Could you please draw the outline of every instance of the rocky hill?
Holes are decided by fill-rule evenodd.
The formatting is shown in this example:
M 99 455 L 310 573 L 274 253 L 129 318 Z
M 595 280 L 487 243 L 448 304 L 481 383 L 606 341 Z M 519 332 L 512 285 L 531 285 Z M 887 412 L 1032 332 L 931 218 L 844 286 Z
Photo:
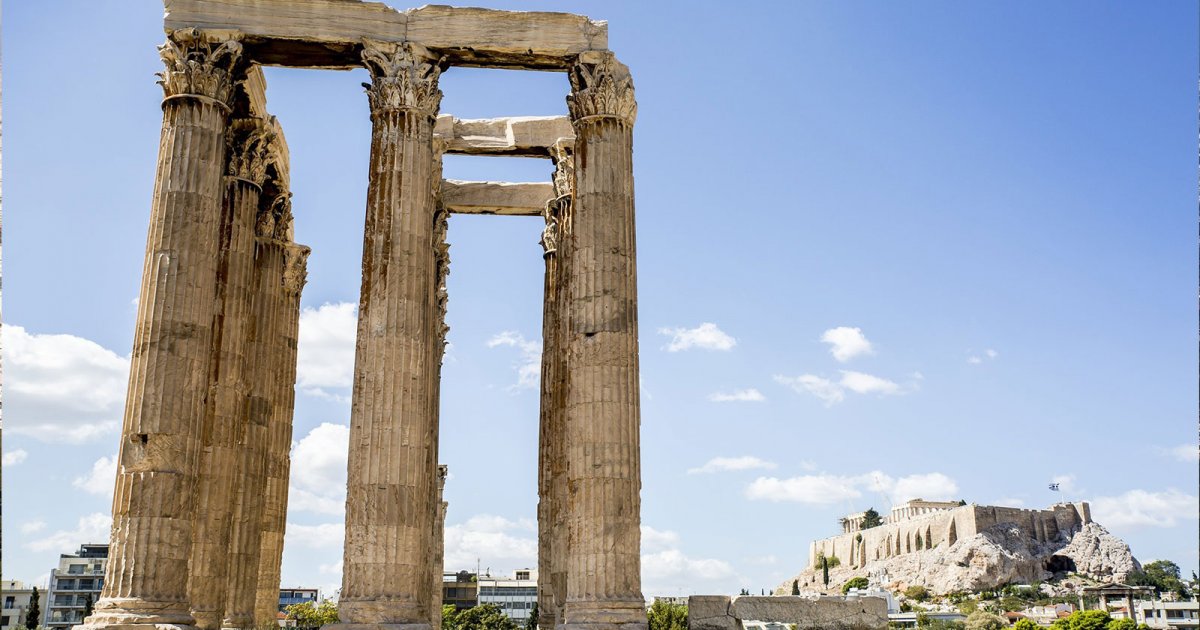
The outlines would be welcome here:
M 1011 523 L 999 523 L 973 536 L 960 539 L 954 543 L 881 560 L 870 561 L 863 567 L 838 566 L 830 569 L 829 591 L 836 591 L 850 578 L 858 576 L 883 576 L 886 589 L 901 590 L 914 585 L 922 585 L 935 595 L 959 591 L 980 591 L 998 588 L 1006 584 L 1049 580 L 1057 574 L 1076 573 L 1101 581 L 1123 581 L 1129 573 L 1141 568 L 1125 542 L 1092 521 L 1068 536 L 1060 536 L 1058 540 L 1045 543 L 1035 541 L 1022 533 L 1020 528 Z M 796 578 L 802 591 L 824 591 L 821 568 L 803 570 Z M 790 594 L 793 580 L 789 579 L 775 590 L 777 594 Z

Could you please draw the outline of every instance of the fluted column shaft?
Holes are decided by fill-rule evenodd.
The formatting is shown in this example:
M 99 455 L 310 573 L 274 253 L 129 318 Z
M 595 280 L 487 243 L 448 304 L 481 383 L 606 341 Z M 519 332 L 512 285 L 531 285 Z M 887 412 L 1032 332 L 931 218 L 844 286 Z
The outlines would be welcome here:
M 238 42 L 211 43 L 194 31 L 174 34 L 160 50 L 166 67 L 161 80 L 166 98 L 145 263 L 138 310 L 113 505 L 111 545 L 102 595 L 85 625 L 92 627 L 147 625 L 190 627 L 193 622 L 189 609 L 187 586 L 196 480 L 201 448 L 212 346 L 219 253 L 225 138 L 231 88 L 230 73 L 241 52 Z
M 276 621 L 287 510 L 294 403 L 301 292 L 306 276 L 307 247 L 290 242 L 290 203 L 279 202 L 274 213 L 274 238 L 258 238 L 258 263 L 262 269 L 261 283 L 274 286 L 263 288 L 264 302 L 274 302 L 266 307 L 274 310 L 264 314 L 270 325 L 264 330 L 263 352 L 270 364 L 262 370 L 263 390 L 252 393 L 251 404 L 269 410 L 266 432 L 265 477 L 259 539 L 257 586 L 253 610 L 256 627 L 262 627 Z M 267 230 L 260 226 L 260 233 L 267 234 Z
M 541 392 L 539 426 L 538 535 L 539 546 L 538 625 L 542 630 L 550 630 L 563 622 L 562 609 L 565 599 L 566 558 L 567 530 L 565 526 L 565 501 L 567 485 L 564 420 L 565 382 L 563 370 L 565 349 L 560 341 L 564 337 L 566 318 L 562 317 L 566 285 L 564 278 L 565 235 L 570 218 L 573 159 L 567 144 L 555 147 L 554 156 L 556 168 L 554 176 L 555 189 L 558 196 L 547 205 L 544 215 L 546 222 L 541 241 L 545 265 L 543 305 L 543 349 L 541 365 Z
M 431 577 L 434 485 L 431 418 L 433 385 L 428 363 L 433 357 L 430 299 L 434 291 L 435 268 L 432 236 L 435 208 L 432 183 L 433 123 L 440 97 L 437 85 L 439 69 L 417 45 L 367 43 L 362 57 L 373 78 L 367 89 L 371 108 L 372 138 L 350 434 L 343 586 L 339 603 L 341 625 L 429 628 L 431 621 L 429 592 Z
M 569 72 L 573 90 L 567 100 L 575 133 L 575 182 L 569 252 L 569 327 L 566 340 L 569 381 L 566 404 L 569 527 L 566 626 L 610 626 L 647 627 L 640 583 L 640 468 L 638 356 L 632 155 L 632 127 L 636 109 L 629 71 L 609 53 L 585 53 Z
M 444 559 L 444 527 L 448 504 L 444 499 L 444 487 L 448 472 L 448 467 L 444 465 L 439 465 L 437 472 L 436 510 L 434 536 L 434 552 L 433 565 L 436 570 L 433 575 L 431 599 L 431 625 L 434 630 L 440 630 L 442 622 L 443 584 L 442 578 Z
M 231 523 L 238 487 L 244 487 L 245 446 L 249 433 L 246 399 L 248 385 L 246 374 L 251 302 L 251 280 L 254 255 L 254 228 L 265 170 L 267 136 L 265 127 L 257 119 L 239 119 L 231 124 L 224 208 L 221 229 L 221 260 L 218 268 L 217 305 L 209 392 L 196 493 L 196 504 L 188 587 L 192 613 L 197 627 L 203 630 L 218 629 L 224 616 L 229 563 Z

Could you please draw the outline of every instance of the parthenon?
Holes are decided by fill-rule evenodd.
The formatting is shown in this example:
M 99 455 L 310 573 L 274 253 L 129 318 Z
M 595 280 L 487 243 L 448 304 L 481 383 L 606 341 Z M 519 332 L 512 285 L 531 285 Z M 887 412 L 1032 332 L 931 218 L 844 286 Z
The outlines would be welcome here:
M 165 0 L 162 129 L 115 488 L 110 556 L 102 595 L 82 627 L 93 630 L 252 628 L 274 625 L 285 527 L 300 303 L 309 249 L 294 240 L 288 149 L 280 123 L 268 113 L 262 65 L 369 71 L 365 100 L 372 125 L 359 310 L 350 423 L 344 562 L 337 628 L 428 630 L 440 624 L 444 466 L 439 465 L 439 384 L 446 334 L 449 214 L 466 213 L 544 217 L 541 255 L 545 261 L 538 495 L 539 627 L 634 629 L 647 627 L 640 584 L 640 423 L 632 143 L 636 105 L 630 72 L 607 48 L 607 25 L 582 16 L 428 6 L 406 12 L 359 0 Z M 571 83 L 566 116 L 465 121 L 440 113 L 440 74 L 457 65 L 563 72 Z M 547 157 L 555 169 L 545 183 L 465 182 L 442 179 L 443 154 Z

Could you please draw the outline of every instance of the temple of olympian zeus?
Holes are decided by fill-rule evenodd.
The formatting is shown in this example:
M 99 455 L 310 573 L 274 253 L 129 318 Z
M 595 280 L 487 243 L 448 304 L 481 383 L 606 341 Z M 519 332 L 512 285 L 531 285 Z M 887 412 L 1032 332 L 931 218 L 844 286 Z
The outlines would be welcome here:
M 275 626 L 286 510 L 300 296 L 309 249 L 293 241 L 288 150 L 278 121 L 267 113 L 261 65 L 369 71 L 364 108 L 372 127 L 348 465 L 343 582 L 338 628 L 426 630 L 440 625 L 444 467 L 438 464 L 439 376 L 445 338 L 448 213 L 544 216 L 545 285 L 538 488 L 540 626 L 606 630 L 646 628 L 640 581 L 639 399 L 632 145 L 636 105 L 629 71 L 607 49 L 607 24 L 571 14 L 511 12 L 431 6 L 403 12 L 359 0 L 166 0 L 162 129 L 114 497 L 110 555 L 101 597 L 83 629 L 176 630 Z M 439 75 L 453 65 L 565 72 L 571 85 L 564 117 L 461 120 L 439 113 Z M 540 184 L 445 181 L 440 174 L 443 153 L 543 157 L 554 162 L 552 181 Z

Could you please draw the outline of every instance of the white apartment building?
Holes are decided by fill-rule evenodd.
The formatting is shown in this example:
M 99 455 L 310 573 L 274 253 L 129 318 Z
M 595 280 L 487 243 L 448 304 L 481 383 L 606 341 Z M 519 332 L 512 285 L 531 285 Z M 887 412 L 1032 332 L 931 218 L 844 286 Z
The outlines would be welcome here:
M 521 569 L 514 571 L 512 578 L 503 578 L 484 575 L 478 577 L 478 604 L 492 603 L 497 606 L 511 619 L 523 625 L 533 612 L 534 606 L 537 602 L 537 585 L 538 573 L 536 569 Z
M 89 605 L 94 605 L 99 599 L 103 583 L 109 545 L 105 544 L 82 544 L 77 554 L 61 554 L 58 568 L 51 570 L 49 587 L 40 605 L 44 611 L 44 628 L 63 630 L 82 622 L 85 610 Z
M 0 604 L 0 630 L 10 630 L 17 628 L 24 627 L 27 612 L 31 602 L 33 587 L 16 580 L 2 580 L 0 584 L 0 594 L 2 598 Z M 39 606 L 44 606 L 44 593 L 39 588 Z
M 1142 601 L 1135 603 L 1136 621 L 1143 623 L 1154 629 L 1200 629 L 1200 602 L 1195 600 L 1189 601 L 1171 602 L 1161 601 Z

